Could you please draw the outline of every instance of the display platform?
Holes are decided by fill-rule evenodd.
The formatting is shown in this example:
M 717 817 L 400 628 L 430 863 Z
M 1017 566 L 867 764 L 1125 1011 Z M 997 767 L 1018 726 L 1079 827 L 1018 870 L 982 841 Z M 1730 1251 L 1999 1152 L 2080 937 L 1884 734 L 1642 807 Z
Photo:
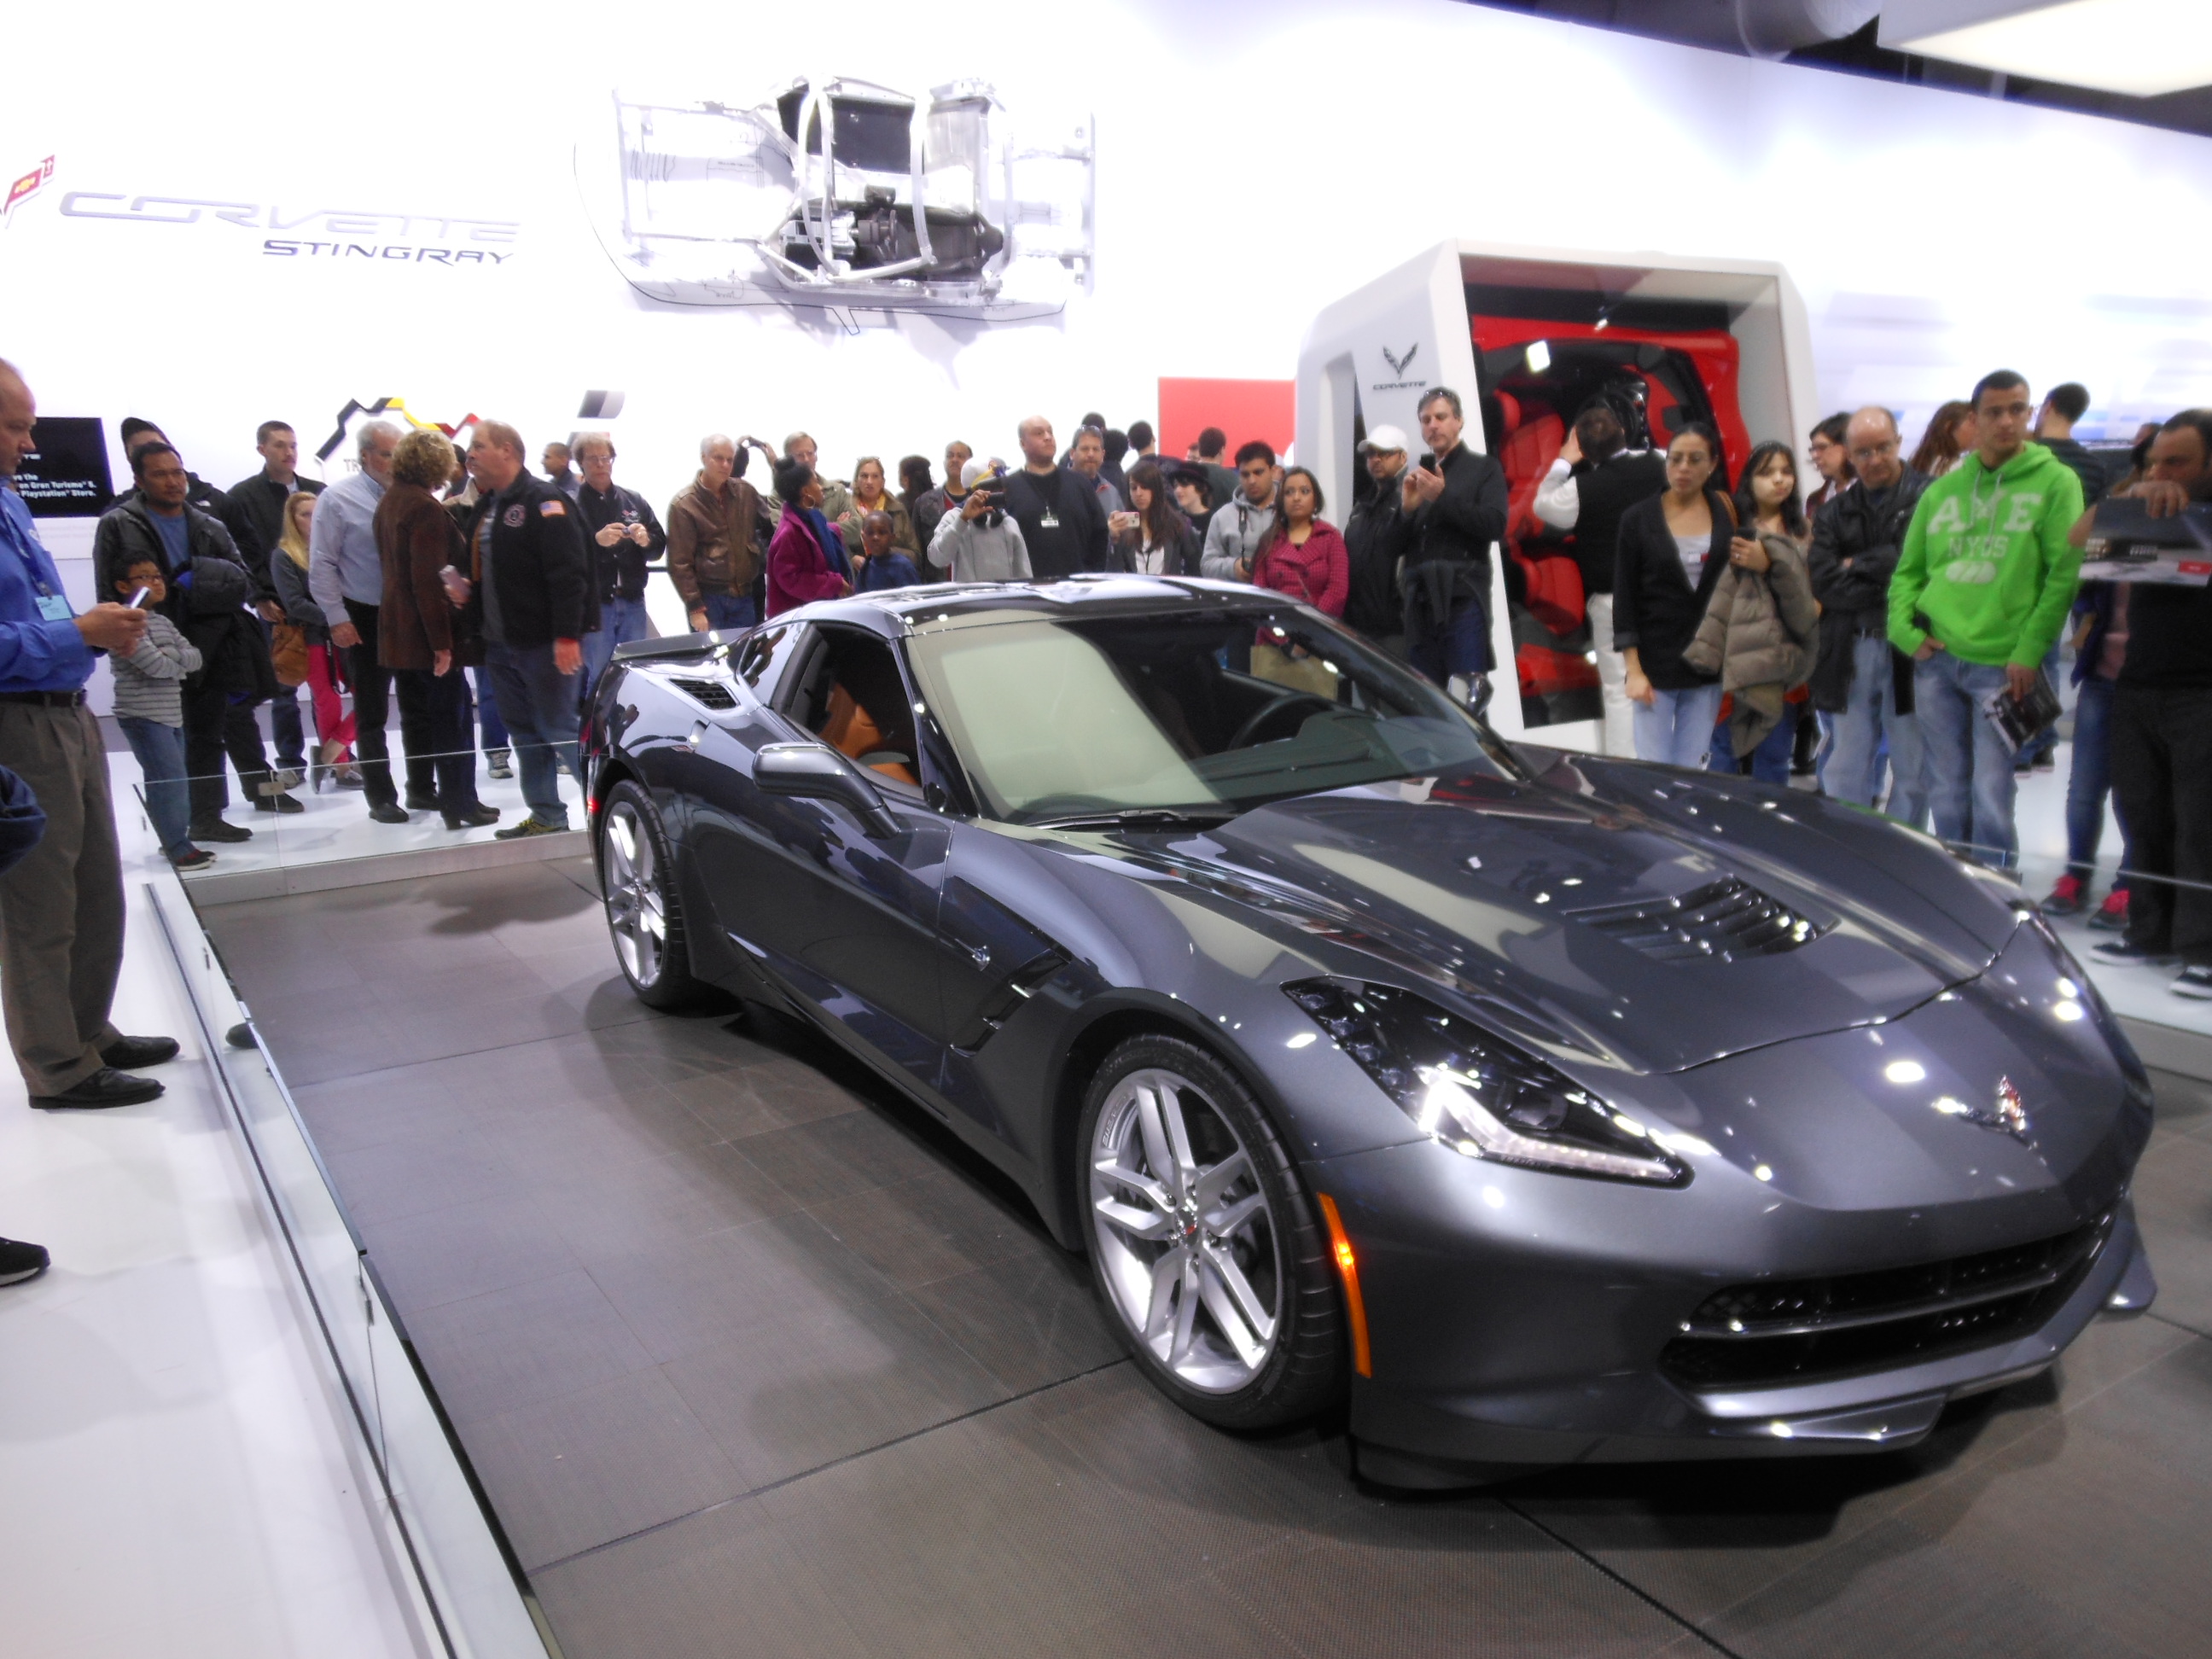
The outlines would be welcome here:
M 1561 1470 L 1474 1495 L 1409 1499 L 1358 1486 L 1334 1428 L 1249 1440 L 1206 1429 L 1155 1395 L 1121 1357 L 1078 1263 L 1050 1243 L 1033 1211 L 945 1133 L 805 1030 L 729 1008 L 674 1018 L 639 1006 L 614 969 L 587 860 L 569 860 L 221 906 L 205 915 L 566 1655 L 1122 1653 L 1149 1632 L 1218 1654 L 1818 1655 L 1875 1645 L 1893 1655 L 2194 1655 L 2206 1612 L 2200 1547 L 2212 1510 L 2212 1089 L 2166 1073 L 2136 1198 L 2164 1291 L 2149 1315 L 2097 1320 L 2051 1374 L 1957 1408 L 1913 1451 L 1797 1464 Z

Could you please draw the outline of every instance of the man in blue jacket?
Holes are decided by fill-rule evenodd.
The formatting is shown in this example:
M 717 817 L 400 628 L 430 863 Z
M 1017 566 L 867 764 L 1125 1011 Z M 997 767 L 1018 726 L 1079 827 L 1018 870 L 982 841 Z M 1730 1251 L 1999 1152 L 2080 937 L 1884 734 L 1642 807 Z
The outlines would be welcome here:
M 125 902 L 104 743 L 82 690 L 99 651 L 131 652 L 144 633 L 143 614 L 111 600 L 75 615 L 26 506 L 12 489 L 0 485 L 0 763 L 34 792 L 48 823 L 40 842 L 0 878 L 0 1000 L 12 1048 L 35 1107 L 105 1108 L 150 1101 L 162 1093 L 161 1085 L 129 1072 L 167 1060 L 179 1051 L 173 1038 L 125 1036 L 108 1020 L 124 945 Z M 0 362 L 0 478 L 11 479 L 33 444 L 34 399 L 15 368 Z

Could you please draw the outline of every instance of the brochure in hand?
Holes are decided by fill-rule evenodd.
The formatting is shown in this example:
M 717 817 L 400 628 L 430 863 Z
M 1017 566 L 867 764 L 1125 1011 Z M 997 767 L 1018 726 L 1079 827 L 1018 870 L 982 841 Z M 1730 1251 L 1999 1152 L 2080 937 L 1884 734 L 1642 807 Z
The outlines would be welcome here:
M 2055 723 L 2062 712 L 2061 701 L 2046 676 L 2039 669 L 2035 682 L 2025 701 L 2014 701 L 2008 689 L 2001 686 L 1983 700 L 1982 710 L 2012 752 L 2015 753 L 2030 739 Z
M 2098 505 L 2080 574 L 2082 580 L 2108 580 L 2204 586 L 2212 579 L 2212 505 L 2191 505 L 2178 514 L 2153 518 L 2142 501 L 2123 497 L 2106 500 Z

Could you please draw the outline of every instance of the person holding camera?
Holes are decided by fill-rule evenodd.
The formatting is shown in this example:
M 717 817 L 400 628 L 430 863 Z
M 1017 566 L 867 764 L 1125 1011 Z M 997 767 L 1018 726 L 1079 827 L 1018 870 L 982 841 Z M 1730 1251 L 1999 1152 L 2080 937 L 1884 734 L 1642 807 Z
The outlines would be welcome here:
M 1491 546 L 1504 534 L 1509 507 L 1508 486 L 1496 458 L 1468 450 L 1462 441 L 1463 405 L 1456 392 L 1439 386 L 1425 392 L 1416 412 L 1429 453 L 1401 474 L 1401 502 L 1409 524 L 1401 572 L 1408 659 L 1417 672 L 1448 690 L 1455 679 L 1465 683 L 1464 696 L 1473 699 L 1492 664 L 1488 618 L 1492 578 Z
M 644 599 L 648 563 L 665 551 L 668 536 L 644 496 L 612 481 L 616 453 L 611 433 L 592 430 L 576 439 L 573 452 L 583 479 L 574 497 L 587 541 L 599 609 L 599 627 L 586 635 L 580 696 L 586 703 L 618 645 L 653 636 Z
M 1109 515 L 1117 556 L 1125 568 L 1136 574 L 1192 577 L 1200 574 L 1200 543 L 1190 523 L 1170 496 L 1168 484 L 1158 462 L 1146 459 L 1132 470 L 1128 481 L 1133 507 Z
M 963 465 L 958 509 L 945 511 L 938 520 L 927 556 L 931 565 L 957 582 L 1024 581 L 1031 579 L 1032 570 L 1021 527 L 1005 510 L 1006 476 L 1003 462 L 994 459 L 970 459 Z

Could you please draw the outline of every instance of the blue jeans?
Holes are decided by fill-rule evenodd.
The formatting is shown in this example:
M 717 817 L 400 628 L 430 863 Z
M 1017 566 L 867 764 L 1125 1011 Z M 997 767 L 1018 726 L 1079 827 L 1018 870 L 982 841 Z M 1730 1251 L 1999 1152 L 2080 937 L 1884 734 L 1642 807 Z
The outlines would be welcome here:
M 276 695 L 269 703 L 270 720 L 276 765 L 281 769 L 302 772 L 307 767 L 304 730 L 296 688 L 280 686 Z
M 758 620 L 753 598 L 750 592 L 743 594 L 702 592 L 702 607 L 707 614 L 708 629 L 720 631 L 738 631 L 752 628 Z
M 2115 682 L 2091 674 L 2084 677 L 2077 690 L 2066 805 L 2069 872 L 2087 881 L 2093 871 L 2101 837 L 2105 802 L 2111 787 L 2111 726 Z M 2118 819 L 2123 839 L 2122 869 L 2134 868 L 2135 861 L 2125 818 Z
M 1722 693 L 1720 685 L 1716 683 L 1679 690 L 1654 690 L 1652 705 L 1635 704 L 1632 714 L 1637 758 L 1692 769 L 1703 769 L 1710 757 Z
M 1788 787 L 1791 767 L 1799 704 L 1785 704 L 1783 718 L 1750 753 L 1750 775 L 1762 782 Z M 1708 769 L 1719 773 L 1741 775 L 1743 769 L 1734 751 L 1729 723 L 1717 723 L 1714 728 Z
M 487 753 L 507 750 L 511 745 L 508 733 L 501 715 L 488 666 L 478 666 L 470 670 L 477 724 L 481 729 L 481 746 Z
M 1921 727 L 1916 714 L 1898 712 L 1890 644 L 1884 635 L 1861 635 L 1854 641 L 1852 673 L 1845 708 L 1834 715 L 1822 769 L 1825 792 L 1836 799 L 1870 807 L 1882 800 L 1881 745 L 1886 736 L 1893 781 L 1886 810 L 1890 817 L 1915 828 L 1924 827 L 1928 804 L 1926 760 Z
M 1487 623 L 1483 606 L 1471 599 L 1460 604 L 1443 629 L 1407 639 L 1407 658 L 1411 666 L 1441 687 L 1453 676 L 1486 673 L 1492 666 Z
M 119 717 L 118 723 L 140 766 L 144 778 L 144 801 L 164 854 L 174 859 L 192 848 L 189 834 L 190 808 L 182 727 L 167 726 L 146 717 Z
M 564 766 L 581 784 L 577 759 L 578 717 L 574 675 L 562 675 L 554 665 L 552 644 L 525 647 L 488 644 L 486 665 L 501 714 L 515 749 L 522 795 L 538 822 L 562 829 L 568 825 L 567 808 L 558 793 L 558 770 Z
M 2000 869 L 2010 869 L 2016 860 L 2014 757 L 1981 708 L 1985 698 L 2008 684 L 2005 665 L 1973 664 L 1944 650 L 1915 665 L 1915 702 L 1926 754 L 1926 778 L 1936 836 L 1967 851 L 1977 860 Z
M 582 639 L 583 665 L 579 703 L 587 707 L 599 676 L 605 672 L 617 645 L 654 637 L 643 601 L 631 601 L 617 598 L 601 601 L 601 627 Z

